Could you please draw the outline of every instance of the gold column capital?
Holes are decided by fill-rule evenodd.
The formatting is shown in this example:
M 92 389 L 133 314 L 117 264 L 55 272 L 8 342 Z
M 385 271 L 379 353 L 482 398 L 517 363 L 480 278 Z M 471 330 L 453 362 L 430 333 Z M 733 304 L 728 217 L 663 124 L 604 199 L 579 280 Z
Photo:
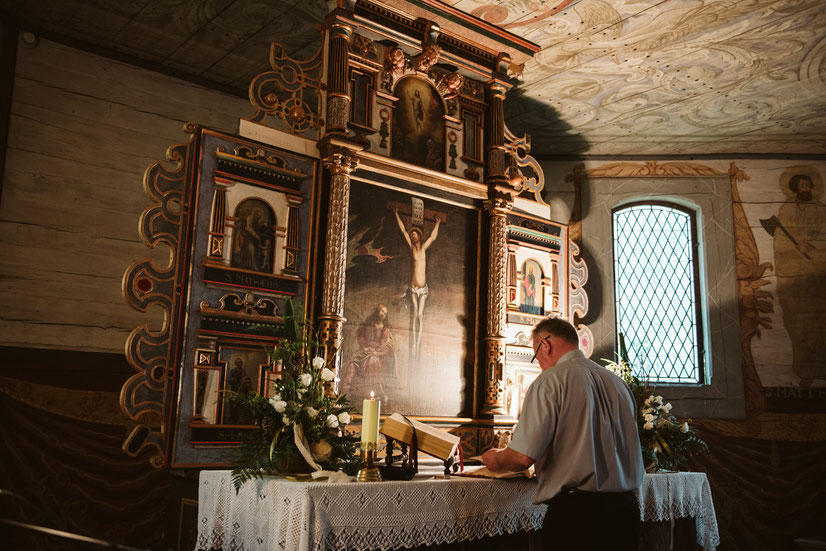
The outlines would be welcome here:
M 349 40 L 353 32 L 352 27 L 344 23 L 340 22 L 334 22 L 330 27 L 331 38 L 344 38 Z
M 490 215 L 494 216 L 498 215 L 502 216 L 506 215 L 512 209 L 513 205 L 512 197 L 508 195 L 502 195 L 491 193 L 491 196 L 483 202 L 484 208 Z
M 355 155 L 350 152 L 346 153 L 340 152 L 336 152 L 330 154 L 322 159 L 323 166 L 333 175 L 349 175 L 358 168 L 359 160 Z

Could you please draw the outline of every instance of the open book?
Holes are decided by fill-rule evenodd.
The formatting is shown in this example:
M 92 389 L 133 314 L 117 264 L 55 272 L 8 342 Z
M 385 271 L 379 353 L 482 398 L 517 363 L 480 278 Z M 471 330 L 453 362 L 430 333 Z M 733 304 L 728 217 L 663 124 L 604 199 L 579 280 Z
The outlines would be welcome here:
M 461 476 L 481 478 L 499 479 L 512 478 L 532 478 L 535 476 L 534 471 L 534 467 L 533 465 L 522 471 L 506 471 L 506 470 L 495 472 L 491 471 L 485 467 L 481 467 L 473 470 L 467 470 L 463 472 L 455 473 L 456 476 Z
M 444 461 L 453 456 L 459 444 L 460 438 L 457 436 L 412 419 L 408 421 L 405 417 L 398 413 L 394 413 L 385 420 L 379 432 L 397 441 L 412 444 L 414 429 L 415 428 L 419 450 Z

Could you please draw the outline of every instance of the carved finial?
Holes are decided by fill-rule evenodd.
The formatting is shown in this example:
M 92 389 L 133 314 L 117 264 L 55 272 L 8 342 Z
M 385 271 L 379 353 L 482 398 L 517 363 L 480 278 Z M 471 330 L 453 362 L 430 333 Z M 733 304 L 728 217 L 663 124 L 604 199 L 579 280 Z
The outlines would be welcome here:
M 421 54 L 414 59 L 413 66 L 416 71 L 422 73 L 428 73 L 429 69 L 438 62 L 441 50 L 437 45 L 427 45 Z
M 404 74 L 409 62 L 407 57 L 404 52 L 400 47 L 396 46 L 386 50 L 382 78 L 382 85 L 387 92 L 392 92 L 393 83 Z

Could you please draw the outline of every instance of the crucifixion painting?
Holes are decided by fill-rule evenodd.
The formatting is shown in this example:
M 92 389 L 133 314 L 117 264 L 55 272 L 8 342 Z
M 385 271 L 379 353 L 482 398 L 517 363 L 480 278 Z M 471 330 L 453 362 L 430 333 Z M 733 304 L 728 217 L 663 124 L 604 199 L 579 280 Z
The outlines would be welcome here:
M 411 350 L 413 356 L 418 357 L 420 349 L 423 325 L 423 314 L 429 291 L 426 278 L 427 266 L 427 251 L 438 236 L 439 228 L 444 219 L 444 215 L 439 213 L 433 213 L 435 224 L 427 239 L 423 242 L 423 232 L 421 228 L 425 212 L 421 199 L 412 198 L 411 223 L 409 230 L 400 217 L 398 204 L 392 207 L 400 230 L 410 250 L 412 258 L 412 272 L 409 286 L 406 292 L 411 306 L 412 329 Z

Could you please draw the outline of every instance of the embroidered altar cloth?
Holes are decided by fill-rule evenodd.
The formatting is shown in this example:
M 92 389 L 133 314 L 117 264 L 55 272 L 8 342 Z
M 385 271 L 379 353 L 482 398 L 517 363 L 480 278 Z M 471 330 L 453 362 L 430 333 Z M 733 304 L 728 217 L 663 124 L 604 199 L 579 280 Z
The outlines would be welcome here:
M 198 549 L 290 550 L 317 551 L 328 549 L 395 549 L 454 542 L 541 528 L 547 506 L 532 504 L 536 481 L 527 479 L 496 480 L 458 477 L 443 479 L 421 476 L 411 481 L 364 483 L 295 482 L 276 477 L 248 481 L 236 496 L 229 471 L 201 471 L 200 476 L 198 522 Z M 639 495 L 642 520 L 658 520 L 689 516 L 695 517 L 698 543 L 707 551 L 713 551 L 720 542 L 709 485 L 704 473 L 646 474 Z

